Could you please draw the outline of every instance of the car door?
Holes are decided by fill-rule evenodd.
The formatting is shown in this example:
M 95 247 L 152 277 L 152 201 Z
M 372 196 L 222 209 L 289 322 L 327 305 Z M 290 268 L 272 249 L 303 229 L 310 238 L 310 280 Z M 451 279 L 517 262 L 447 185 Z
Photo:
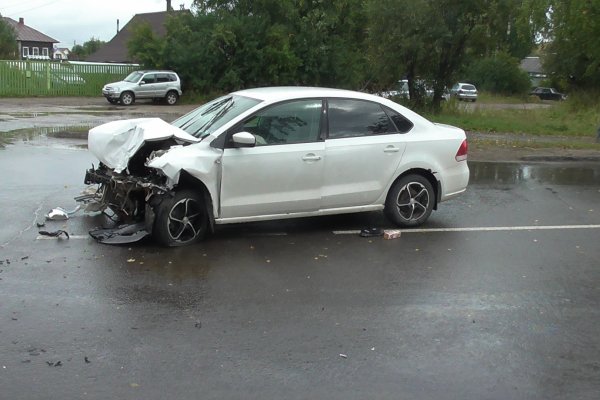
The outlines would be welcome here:
M 221 218 L 236 218 L 315 211 L 319 209 L 324 160 L 324 141 L 320 139 L 322 111 L 322 99 L 303 99 L 276 104 L 263 109 L 236 126 L 229 134 L 244 131 L 252 133 L 256 138 L 256 146 L 248 148 L 235 148 L 229 143 L 224 150 L 222 160 L 220 211 Z
M 146 73 L 142 78 L 138 87 L 136 91 L 136 98 L 150 98 L 155 97 L 156 87 L 156 73 Z
M 387 188 L 401 160 L 406 147 L 405 135 L 412 127 L 412 123 L 398 113 L 375 102 L 355 99 L 327 99 L 328 134 L 325 144 L 325 160 L 321 206 L 322 209 L 368 205 L 373 204 Z

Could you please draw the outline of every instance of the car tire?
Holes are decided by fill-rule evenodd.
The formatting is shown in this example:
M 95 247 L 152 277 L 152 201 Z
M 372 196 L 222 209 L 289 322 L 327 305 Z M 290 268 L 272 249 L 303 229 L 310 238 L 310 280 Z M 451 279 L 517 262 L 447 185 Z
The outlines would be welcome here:
M 123 92 L 120 96 L 119 100 L 122 105 L 127 106 L 132 105 L 135 101 L 135 96 L 132 92 L 126 91 L 128 92 Z
M 166 198 L 157 206 L 156 215 L 153 228 L 153 235 L 155 240 L 162 245 L 170 247 L 174 247 L 188 245 L 199 241 L 204 238 L 208 230 L 208 219 L 207 212 L 204 200 L 201 194 L 195 191 L 187 189 L 183 189 L 175 192 L 174 196 Z
M 179 96 L 177 92 L 175 91 L 169 91 L 166 95 L 164 99 L 165 103 L 168 105 L 174 105 L 177 103 Z
M 401 227 L 415 227 L 424 223 L 429 217 L 433 209 L 435 202 L 435 193 L 432 185 L 426 177 L 416 174 L 410 174 L 401 178 L 394 183 L 388 194 L 385 205 L 385 214 L 392 222 Z

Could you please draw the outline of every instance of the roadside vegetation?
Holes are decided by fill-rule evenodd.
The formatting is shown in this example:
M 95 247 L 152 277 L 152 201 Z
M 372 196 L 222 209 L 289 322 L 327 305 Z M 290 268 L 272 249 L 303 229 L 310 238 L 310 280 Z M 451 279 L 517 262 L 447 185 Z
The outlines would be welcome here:
M 458 126 L 468 131 L 493 134 L 502 133 L 523 134 L 541 136 L 566 136 L 576 138 L 596 138 L 597 130 L 600 126 L 600 102 L 590 105 L 580 106 L 580 100 L 576 98 L 544 107 L 528 107 L 528 105 L 535 105 L 540 103 L 534 100 L 532 104 L 524 103 L 521 98 L 515 98 L 515 103 L 523 104 L 523 107 L 507 108 L 498 108 L 492 106 L 498 104 L 511 104 L 513 99 L 504 97 L 494 101 L 491 107 L 487 107 L 485 103 L 480 105 L 464 104 L 453 100 L 443 107 L 440 113 L 427 115 L 432 121 Z

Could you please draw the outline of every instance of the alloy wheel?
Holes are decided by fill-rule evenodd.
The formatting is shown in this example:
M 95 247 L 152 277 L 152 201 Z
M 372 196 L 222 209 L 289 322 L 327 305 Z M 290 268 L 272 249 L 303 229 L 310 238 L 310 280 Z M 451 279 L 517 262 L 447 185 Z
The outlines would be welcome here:
M 179 243 L 185 243 L 194 240 L 202 231 L 204 223 L 204 217 L 202 205 L 194 199 L 188 198 L 184 198 L 174 204 L 169 213 L 167 222 L 168 228 L 168 234 L 173 241 Z
M 430 202 L 430 197 L 429 192 L 425 186 L 418 182 L 410 182 L 400 189 L 396 203 L 398 209 L 398 213 L 400 217 L 407 221 L 412 221 L 417 220 L 427 213 Z

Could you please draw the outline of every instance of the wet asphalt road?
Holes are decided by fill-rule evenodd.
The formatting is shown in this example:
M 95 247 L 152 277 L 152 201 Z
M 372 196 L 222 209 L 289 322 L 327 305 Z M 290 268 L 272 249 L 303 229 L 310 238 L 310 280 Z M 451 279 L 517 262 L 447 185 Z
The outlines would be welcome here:
M 600 164 L 534 164 L 472 163 L 472 183 L 464 196 L 441 205 L 424 228 L 526 227 L 498 230 L 404 233 L 398 240 L 364 239 L 350 232 L 366 226 L 388 226 L 380 213 L 374 213 L 221 227 L 207 242 L 187 248 L 163 249 L 146 242 L 130 246 L 104 246 L 87 238 L 87 230 L 103 223 L 102 217 L 77 214 L 67 222 L 46 222 L 45 230 L 65 229 L 73 236 L 68 240 L 39 238 L 35 225 L 51 207 L 74 208 L 73 197 L 81 192 L 84 171 L 94 160 L 83 147 L 83 141 L 33 137 L 0 149 L 1 188 L 0 206 L 0 399 L 247 399 L 290 398 L 363 399 L 598 399 L 600 388 L 600 229 L 589 225 L 600 225 Z M 555 226 L 547 230 L 535 230 L 534 226 Z

